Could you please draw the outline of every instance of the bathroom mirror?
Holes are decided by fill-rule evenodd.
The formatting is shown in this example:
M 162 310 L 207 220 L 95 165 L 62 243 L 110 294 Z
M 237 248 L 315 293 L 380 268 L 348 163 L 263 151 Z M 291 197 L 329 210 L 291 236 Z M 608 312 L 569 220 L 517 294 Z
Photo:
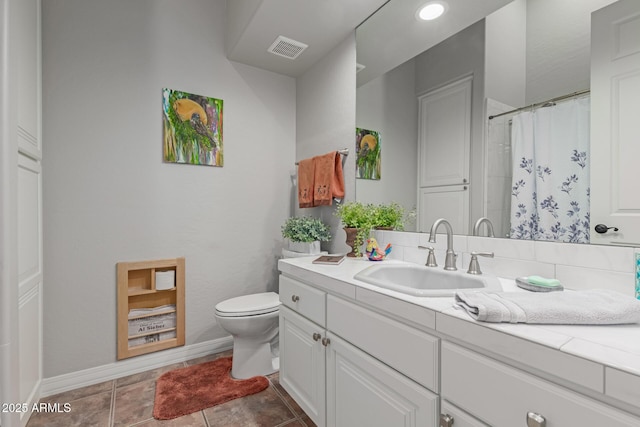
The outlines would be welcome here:
M 474 221 L 483 216 L 493 217 L 488 207 L 497 198 L 510 199 L 511 180 L 499 190 L 494 187 L 496 180 L 488 176 L 496 156 L 511 156 L 509 148 L 487 143 L 491 123 L 485 119 L 490 114 L 495 114 L 590 88 L 590 17 L 592 12 L 616 0 L 529 0 L 499 1 L 449 0 L 444 14 L 439 20 L 420 22 L 415 17 L 418 7 L 427 1 L 391 0 L 356 29 L 358 71 L 356 127 L 380 133 L 381 157 L 381 176 L 379 180 L 356 179 L 356 199 L 366 203 L 388 203 L 395 200 L 409 210 L 419 205 L 417 148 L 419 97 L 466 78 L 472 78 L 471 105 L 471 151 L 469 155 L 467 214 L 463 221 L 466 225 L 465 230 L 453 230 L 458 234 L 471 234 Z M 503 119 L 500 128 L 490 129 L 494 132 L 509 132 L 508 121 Z M 428 231 L 416 223 L 405 226 L 407 231 Z M 499 227 L 495 237 L 507 237 L 503 227 Z

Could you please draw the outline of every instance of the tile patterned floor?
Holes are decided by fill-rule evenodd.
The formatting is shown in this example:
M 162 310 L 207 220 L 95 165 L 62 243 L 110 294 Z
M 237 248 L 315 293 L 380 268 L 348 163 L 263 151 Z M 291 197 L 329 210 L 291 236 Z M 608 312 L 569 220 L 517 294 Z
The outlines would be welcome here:
M 109 427 L 132 426 L 149 427 L 153 426 L 188 427 L 315 427 L 315 425 L 280 385 L 278 373 L 268 376 L 270 384 L 268 388 L 259 393 L 241 398 L 172 420 L 164 421 L 155 420 L 152 415 L 154 402 L 156 379 L 162 374 L 171 370 L 231 355 L 231 352 L 223 352 L 125 377 L 43 398 L 41 402 L 49 403 L 70 404 L 72 410 L 68 413 L 43 412 L 33 413 L 26 427 L 89 427 L 98 426 Z

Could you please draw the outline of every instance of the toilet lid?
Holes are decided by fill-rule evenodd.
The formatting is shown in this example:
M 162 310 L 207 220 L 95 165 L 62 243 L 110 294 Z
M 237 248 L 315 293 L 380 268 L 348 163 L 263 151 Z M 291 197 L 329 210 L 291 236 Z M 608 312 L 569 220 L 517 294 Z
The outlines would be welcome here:
M 278 294 L 274 292 L 266 292 L 242 296 L 229 299 L 218 303 L 215 308 L 217 314 L 223 316 L 247 316 L 270 313 L 278 310 L 280 303 Z

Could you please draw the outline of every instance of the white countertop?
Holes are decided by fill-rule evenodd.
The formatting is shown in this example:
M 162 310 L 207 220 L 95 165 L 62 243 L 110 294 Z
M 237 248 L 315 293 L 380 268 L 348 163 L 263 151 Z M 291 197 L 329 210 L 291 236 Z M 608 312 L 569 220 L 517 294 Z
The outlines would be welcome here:
M 301 258 L 280 260 L 278 266 L 281 272 L 315 283 L 334 293 L 353 297 L 358 289 L 364 289 L 399 300 L 429 309 L 441 315 L 463 320 L 483 327 L 519 338 L 603 365 L 606 368 L 613 368 L 640 377 L 640 324 L 591 326 L 587 325 L 554 325 L 491 323 L 476 321 L 463 310 L 454 308 L 453 297 L 417 297 L 378 287 L 353 279 L 354 275 L 375 263 L 362 258 L 358 259 L 348 258 L 338 265 L 329 265 L 311 264 L 315 256 Z M 518 288 L 513 280 L 499 278 L 504 291 L 525 291 Z M 384 263 L 406 263 L 402 261 L 385 260 Z

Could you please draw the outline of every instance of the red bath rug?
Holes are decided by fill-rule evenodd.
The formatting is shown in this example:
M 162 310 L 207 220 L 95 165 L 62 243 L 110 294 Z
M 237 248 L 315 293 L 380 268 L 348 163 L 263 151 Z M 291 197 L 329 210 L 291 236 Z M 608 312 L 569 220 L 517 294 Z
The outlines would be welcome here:
M 236 380 L 231 377 L 232 357 L 224 357 L 213 361 L 174 370 L 161 375 L 156 382 L 155 398 L 153 416 L 159 420 L 165 420 L 172 419 L 245 396 L 260 392 L 268 387 L 269 381 L 265 376 L 258 376 L 242 380 Z

